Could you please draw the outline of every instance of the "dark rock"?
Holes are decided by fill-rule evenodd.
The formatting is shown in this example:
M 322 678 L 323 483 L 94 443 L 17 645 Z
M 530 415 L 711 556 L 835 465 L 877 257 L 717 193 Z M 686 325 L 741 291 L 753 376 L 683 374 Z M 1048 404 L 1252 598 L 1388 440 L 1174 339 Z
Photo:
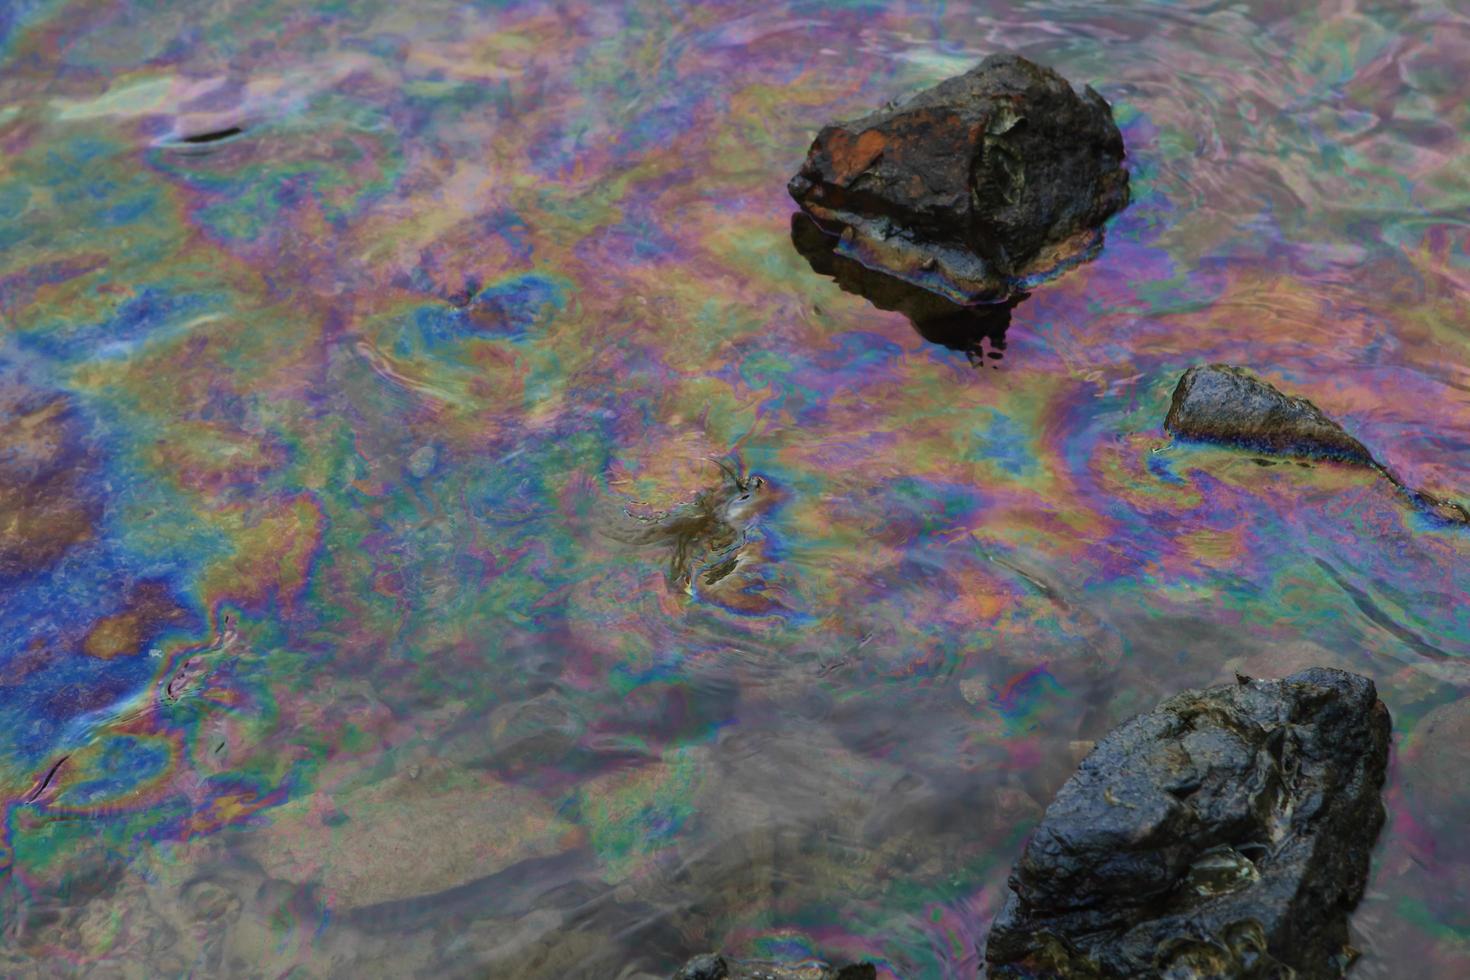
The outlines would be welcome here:
M 985 955 L 992 977 L 1140 977 L 1325 978 L 1341 976 L 1354 954 L 1347 945 L 1347 915 L 1363 894 L 1372 847 L 1385 818 L 1379 798 L 1387 761 L 1390 719 L 1370 680 L 1344 671 L 1314 667 L 1278 681 L 1255 681 L 1174 696 L 1106 736 L 1059 791 L 1009 879 L 1011 892 L 990 933 Z
M 1405 486 L 1399 478 L 1376 460 L 1367 448 L 1308 400 L 1287 395 L 1239 367 L 1219 364 L 1189 368 L 1177 384 L 1164 425 L 1166 431 L 1182 438 L 1240 446 L 1263 454 L 1338 461 L 1369 467 L 1381 473 L 1415 505 L 1446 521 L 1470 524 L 1470 512 L 1458 504 Z
M 854 964 L 837 967 L 816 960 L 785 964 L 766 961 L 743 960 L 729 960 L 717 954 L 703 954 L 692 959 L 674 974 L 674 980 L 876 980 L 876 968 L 871 964 Z
M 1013 309 L 1030 294 L 1018 293 L 1003 302 L 971 305 L 962 305 L 876 269 L 871 269 L 838 253 L 839 240 L 827 234 L 805 213 L 799 211 L 792 214 L 792 241 L 797 250 L 818 274 L 833 278 L 842 290 L 865 297 L 878 309 L 903 313 L 925 340 L 965 354 L 977 366 L 987 360 L 1002 359 Z
M 1374 467 L 1378 465 L 1367 449 L 1307 399 L 1290 397 L 1238 367 L 1219 364 L 1189 368 L 1176 386 L 1164 429 L 1183 438 L 1237 445 L 1270 454 L 1339 460 Z
M 991 55 L 968 72 L 863 118 L 822 128 L 789 188 L 792 198 L 828 233 L 840 237 L 840 254 L 963 304 L 1003 301 L 1032 282 L 1096 252 L 1103 222 L 1128 203 L 1123 141 L 1106 102 L 1089 87 L 1080 97 L 1059 74 L 1013 54 Z

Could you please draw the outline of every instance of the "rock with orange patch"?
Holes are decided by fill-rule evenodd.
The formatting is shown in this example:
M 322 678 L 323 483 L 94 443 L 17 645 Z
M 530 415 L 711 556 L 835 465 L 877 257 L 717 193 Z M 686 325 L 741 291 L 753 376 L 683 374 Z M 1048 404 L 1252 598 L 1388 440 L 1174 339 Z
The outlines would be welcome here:
M 1122 138 L 1107 103 L 1089 87 L 1080 96 L 1062 76 L 1016 55 L 993 55 L 968 72 L 864 118 L 825 127 L 817 137 L 800 172 L 788 185 L 793 198 L 827 233 L 840 237 L 840 254 L 963 305 L 1004 302 L 1032 282 L 1092 253 L 1100 243 L 1102 222 L 1128 203 L 1128 183 Z
M 101 514 L 101 504 L 85 486 L 83 479 L 91 465 L 82 445 L 82 428 L 64 395 L 0 379 L 0 417 L 6 420 L 0 432 L 0 579 L 14 578 L 44 570 L 57 562 L 69 548 L 94 536 L 94 526 Z

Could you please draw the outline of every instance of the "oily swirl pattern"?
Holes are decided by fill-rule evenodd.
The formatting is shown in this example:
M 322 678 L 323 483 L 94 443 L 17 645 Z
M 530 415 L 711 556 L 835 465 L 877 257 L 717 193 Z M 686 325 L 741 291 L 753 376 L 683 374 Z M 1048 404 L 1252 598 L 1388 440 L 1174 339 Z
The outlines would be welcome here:
M 1324 463 L 1308 468 L 1168 442 L 1160 427 L 1173 381 L 1194 362 L 1237 362 L 1325 408 L 1409 484 L 1443 496 L 1470 493 L 1470 333 L 1466 333 L 1470 16 L 1456 3 L 1076 5 L 1047 0 L 976 7 L 895 0 L 664 3 L 233 0 L 210 4 L 29 0 L 0 9 L 0 791 L 4 805 L 1 973 L 38 976 L 141 963 L 154 975 L 221 975 L 245 963 L 274 974 L 613 975 L 628 965 L 660 975 L 694 950 L 872 959 L 888 977 L 968 976 L 1020 842 L 1091 739 L 1178 689 L 1321 664 L 1372 676 L 1398 725 L 1388 827 L 1357 927 L 1363 977 L 1470 972 L 1470 917 L 1446 896 L 1470 887 L 1463 835 L 1470 537 L 1411 509 L 1371 475 Z M 1048 64 L 1110 99 L 1129 150 L 1134 203 L 1109 226 L 1107 249 L 1017 306 L 1003 354 L 979 368 L 818 275 L 791 246 L 785 186 L 817 127 L 934 83 L 1003 48 Z

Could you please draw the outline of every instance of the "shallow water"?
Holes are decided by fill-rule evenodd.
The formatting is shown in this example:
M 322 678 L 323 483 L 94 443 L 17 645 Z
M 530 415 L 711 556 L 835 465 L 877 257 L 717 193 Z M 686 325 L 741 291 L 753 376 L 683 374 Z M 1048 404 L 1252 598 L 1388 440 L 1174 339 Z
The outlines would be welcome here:
M 2 972 L 18 976 L 663 976 L 694 951 L 873 959 L 889 977 L 969 977 L 1022 840 L 1093 739 L 1177 689 L 1323 664 L 1373 676 L 1395 719 L 1387 824 L 1354 926 L 1359 977 L 1470 975 L 1470 790 L 1469 533 L 1414 510 L 1373 474 L 1328 464 L 1262 466 L 1243 453 L 1172 444 L 1160 428 L 1173 382 L 1190 363 L 1231 360 L 1319 403 L 1410 485 L 1465 501 L 1470 440 L 1469 5 L 1450 3 L 803 3 L 8 2 L 0 14 L 0 761 L 5 809 Z M 1097 260 L 1035 290 L 980 366 L 814 272 L 792 246 L 786 184 L 818 126 L 936 82 L 996 50 L 1016 50 L 1095 87 L 1113 104 L 1129 150 L 1133 195 Z

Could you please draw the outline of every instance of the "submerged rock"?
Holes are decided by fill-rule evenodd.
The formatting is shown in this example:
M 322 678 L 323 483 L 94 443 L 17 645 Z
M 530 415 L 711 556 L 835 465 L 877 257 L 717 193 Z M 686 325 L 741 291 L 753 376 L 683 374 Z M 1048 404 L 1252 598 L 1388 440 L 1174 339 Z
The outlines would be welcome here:
M 335 910 L 341 912 L 432 895 L 501 872 L 524 860 L 559 855 L 581 844 L 580 833 L 535 792 L 435 760 L 377 781 L 346 789 L 323 789 L 269 811 L 269 820 L 251 836 L 251 852 L 267 875 L 300 885 L 318 884 Z
M 1183 438 L 1238 446 L 1266 454 L 1338 461 L 1369 467 L 1382 474 L 1412 502 L 1445 520 L 1470 524 L 1470 512 L 1460 505 L 1405 486 L 1399 478 L 1376 460 L 1366 447 L 1308 400 L 1287 395 L 1239 367 L 1219 364 L 1189 368 L 1176 386 L 1164 425 L 1167 432 Z
M 1179 694 L 1107 735 L 1054 799 L 1012 873 L 1008 900 L 993 926 L 985 953 L 991 977 L 1139 977 L 1326 978 L 1340 976 L 1355 955 L 1347 944 L 1347 915 L 1363 895 L 1372 847 L 1385 818 L 1379 798 L 1387 761 L 1390 717 L 1369 679 L 1344 671 L 1316 667 L 1277 681 L 1240 680 L 1236 685 Z
M 1466 772 L 1470 772 L 1470 699 L 1460 698 L 1435 708 L 1423 717 L 1414 728 L 1402 750 L 1402 784 L 1416 820 L 1429 828 L 1459 837 L 1457 829 L 1470 824 L 1470 798 L 1465 797 L 1463 780 Z M 1470 908 L 1465 908 L 1464 917 L 1470 920 Z M 1462 856 L 1460 862 L 1470 863 Z
M 674 980 L 876 980 L 876 968 L 871 964 L 854 964 L 838 967 L 817 961 L 782 964 L 766 961 L 728 959 L 718 954 L 703 954 L 693 958 L 674 974 Z
M 991 55 L 970 71 L 866 117 L 822 128 L 788 189 L 795 200 L 827 233 L 840 237 L 840 254 L 963 304 L 999 302 L 1067 264 L 1090 256 L 1101 243 L 1101 224 L 1129 202 L 1123 142 L 1108 105 L 1090 86 L 1080 97 L 1060 75 L 1014 54 Z

